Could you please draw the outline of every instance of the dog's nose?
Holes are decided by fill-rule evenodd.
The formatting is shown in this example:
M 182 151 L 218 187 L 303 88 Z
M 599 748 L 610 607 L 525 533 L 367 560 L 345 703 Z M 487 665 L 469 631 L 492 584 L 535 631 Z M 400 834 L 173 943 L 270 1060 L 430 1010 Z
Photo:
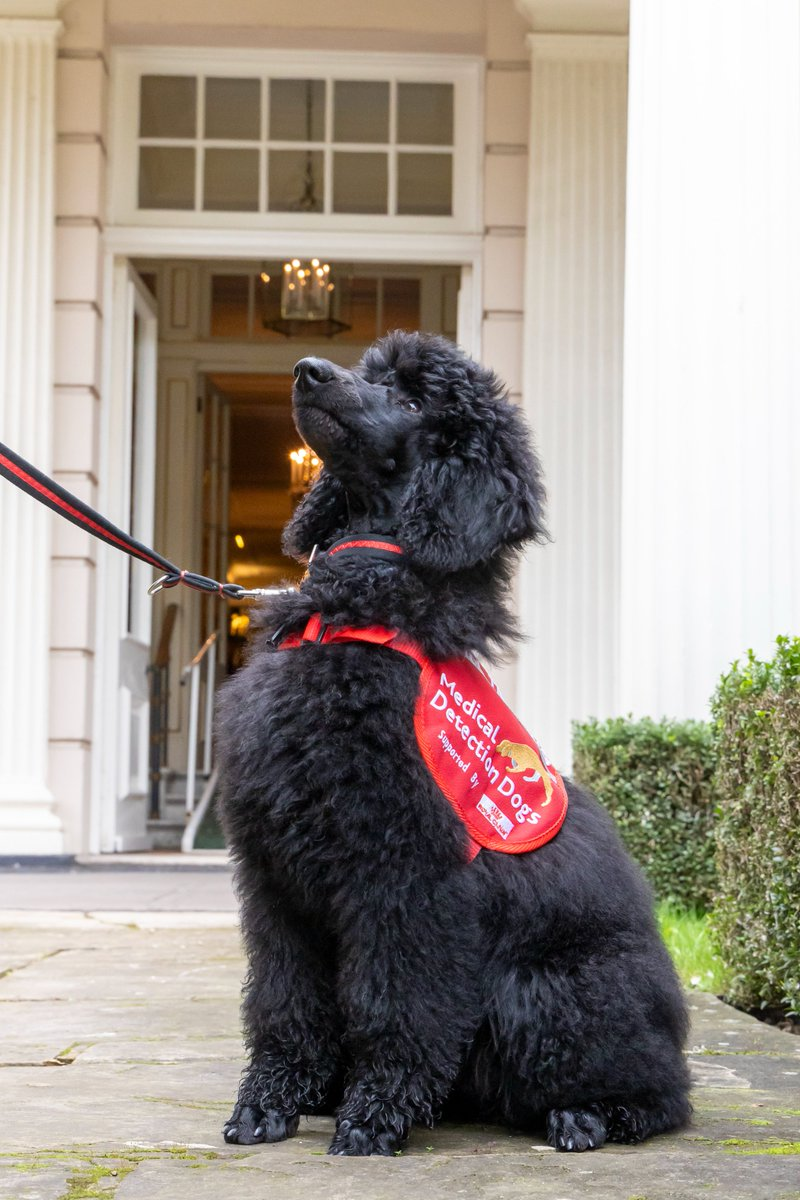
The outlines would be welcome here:
M 314 357 L 307 357 L 298 361 L 294 367 L 293 372 L 294 378 L 307 386 L 311 387 L 328 382 L 334 378 L 334 372 L 332 364 L 326 360 Z

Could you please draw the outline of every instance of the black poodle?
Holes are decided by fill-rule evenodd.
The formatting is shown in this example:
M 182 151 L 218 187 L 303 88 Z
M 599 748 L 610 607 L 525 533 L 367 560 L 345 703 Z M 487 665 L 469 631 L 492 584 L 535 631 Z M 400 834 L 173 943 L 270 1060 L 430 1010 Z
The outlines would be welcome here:
M 542 477 L 522 417 L 495 376 L 439 337 L 395 332 L 375 344 L 353 372 L 310 357 L 296 364 L 293 403 L 297 428 L 325 465 L 286 529 L 285 550 L 311 564 L 299 590 L 268 602 L 247 664 L 224 689 L 220 725 L 224 794 L 220 805 L 235 868 L 249 965 L 242 1006 L 250 1060 L 224 1137 L 239 1144 L 281 1140 L 296 1133 L 300 1114 L 336 1112 L 333 1155 L 395 1154 L 414 1124 L 429 1126 L 441 1116 L 543 1129 L 556 1150 L 586 1150 L 610 1141 L 631 1143 L 684 1124 L 690 1112 L 683 1046 L 688 1020 L 680 987 L 653 920 L 651 894 L 598 802 L 569 781 L 566 822 L 554 838 L 530 853 L 510 854 L 484 849 L 471 859 L 466 828 L 432 778 L 420 753 L 412 722 L 421 670 L 415 660 L 384 645 L 325 641 L 325 629 L 380 626 L 409 635 L 436 661 L 474 655 L 490 659 L 516 636 L 509 589 L 516 554 L 527 540 L 544 541 Z M 299 641 L 312 615 L 321 614 L 318 639 Z M 385 544 L 329 553 L 346 536 L 346 542 Z

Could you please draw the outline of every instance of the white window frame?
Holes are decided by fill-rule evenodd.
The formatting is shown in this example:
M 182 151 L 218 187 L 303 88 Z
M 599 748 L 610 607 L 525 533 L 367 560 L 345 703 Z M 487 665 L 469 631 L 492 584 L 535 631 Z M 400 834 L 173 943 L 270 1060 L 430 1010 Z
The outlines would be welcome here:
M 197 229 L 298 230 L 336 232 L 472 234 L 481 233 L 482 193 L 481 185 L 483 61 L 476 57 L 411 54 L 407 55 L 261 50 L 225 50 L 200 48 L 120 47 L 112 52 L 111 171 L 110 224 L 119 226 Z M 312 79 L 339 80 L 439 83 L 452 83 L 454 100 L 452 214 L 447 216 L 421 215 L 199 211 L 192 209 L 138 209 L 138 151 L 139 79 L 148 74 L 227 77 Z M 331 155 L 338 147 L 327 130 L 325 155 Z M 197 155 L 196 171 L 202 171 L 202 155 Z M 326 171 L 326 188 L 331 188 L 330 169 Z M 374 147 L 364 142 L 357 149 L 368 151 Z M 436 147 L 420 147 L 420 152 L 433 152 Z M 389 153 L 390 170 L 395 156 Z M 250 149 L 262 143 L 249 142 Z

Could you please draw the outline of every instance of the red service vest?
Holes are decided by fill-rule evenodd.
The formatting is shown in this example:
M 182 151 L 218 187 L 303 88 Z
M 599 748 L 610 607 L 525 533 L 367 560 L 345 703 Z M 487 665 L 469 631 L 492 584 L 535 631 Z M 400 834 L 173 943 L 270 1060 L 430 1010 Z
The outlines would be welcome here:
M 381 645 L 414 658 L 422 669 L 414 718 L 415 732 L 420 752 L 432 777 L 465 826 L 471 841 L 469 859 L 473 859 L 482 847 L 506 853 L 525 853 L 536 849 L 555 837 L 565 820 L 568 802 L 563 780 L 542 749 L 505 704 L 488 674 L 465 657 L 433 662 L 418 643 L 384 627 L 338 628 L 323 625 L 320 614 L 313 614 L 302 634 L 289 635 L 279 646 L 283 650 L 309 642 L 319 644 L 362 642 Z

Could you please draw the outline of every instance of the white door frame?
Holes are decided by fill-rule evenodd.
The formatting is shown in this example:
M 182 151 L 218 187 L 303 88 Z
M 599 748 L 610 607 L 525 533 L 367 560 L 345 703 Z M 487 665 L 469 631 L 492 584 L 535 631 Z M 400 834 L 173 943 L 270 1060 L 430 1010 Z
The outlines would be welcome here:
M 252 259 L 285 257 L 290 246 L 292 254 L 353 262 L 426 263 L 461 267 L 457 336 L 460 346 L 473 357 L 480 359 L 482 335 L 482 239 L 480 235 L 437 235 L 328 233 L 273 231 L 112 227 L 106 231 L 104 270 L 104 310 L 106 315 L 103 344 L 101 447 L 97 508 L 126 529 L 129 518 L 122 501 L 125 492 L 118 464 L 131 461 L 129 451 L 124 458 L 126 416 L 119 398 L 126 396 L 126 365 L 130 359 L 121 330 L 121 278 L 130 276 L 130 258 Z M 98 616 L 93 734 L 92 795 L 90 812 L 89 849 L 91 853 L 113 852 L 117 847 L 117 783 L 119 776 L 119 622 L 124 600 L 127 565 L 112 550 L 98 554 Z M 155 412 L 154 408 L 149 459 L 152 471 L 155 466 Z M 140 300 L 148 295 L 137 285 L 136 294 Z
M 108 256 L 105 265 L 105 291 L 107 319 L 104 334 L 103 395 L 107 399 L 102 408 L 98 508 L 106 517 L 141 540 L 148 540 L 153 526 L 155 456 L 147 449 L 155 445 L 158 326 L 156 305 L 125 257 Z M 153 613 L 145 593 L 152 573 L 146 565 L 115 551 L 98 553 L 98 609 L 93 740 L 96 751 L 93 757 L 89 847 L 91 853 L 148 847 L 143 833 L 120 846 L 118 832 L 118 801 L 124 793 L 123 768 L 127 771 L 135 748 L 128 745 L 129 724 L 122 698 L 122 668 L 125 649 L 149 654 Z M 147 797 L 147 738 L 137 759 Z M 134 449 L 137 463 L 138 486 L 134 486 L 131 470 Z M 134 601 L 129 630 L 128 579 Z M 137 389 L 137 420 L 133 423 L 133 388 Z M 134 322 L 138 317 L 140 333 L 138 344 L 134 343 Z

